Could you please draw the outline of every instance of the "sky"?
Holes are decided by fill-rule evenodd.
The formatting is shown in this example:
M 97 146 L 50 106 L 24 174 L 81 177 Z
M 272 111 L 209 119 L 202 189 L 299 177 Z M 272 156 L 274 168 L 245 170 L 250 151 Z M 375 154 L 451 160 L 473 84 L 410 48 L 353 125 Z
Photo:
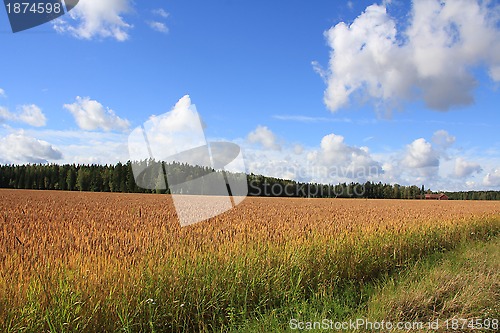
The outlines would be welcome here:
M 236 0 L 204 1 L 185 0 L 145 1 L 117 0 L 81 0 L 74 9 L 59 19 L 22 32 L 12 33 L 5 9 L 0 9 L 0 163 L 113 163 L 129 161 L 128 137 L 135 128 L 168 112 L 180 114 L 194 104 L 203 124 L 206 140 L 234 142 L 241 147 L 247 172 L 283 178 L 324 183 L 379 181 L 394 184 L 424 186 L 433 190 L 500 190 L 500 118 L 500 2 L 467 0 L 361 1 L 292 0 L 288 1 Z M 193 121 L 187 116 L 178 118 Z

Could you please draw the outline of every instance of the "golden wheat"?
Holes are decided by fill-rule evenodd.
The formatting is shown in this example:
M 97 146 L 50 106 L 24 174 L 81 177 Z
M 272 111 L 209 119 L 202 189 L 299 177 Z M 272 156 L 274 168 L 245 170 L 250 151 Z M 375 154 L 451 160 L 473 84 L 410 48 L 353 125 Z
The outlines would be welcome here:
M 310 262 L 308 281 L 323 283 L 317 275 L 354 279 L 364 279 L 377 272 L 385 265 L 403 265 L 409 260 L 440 246 L 445 247 L 459 241 L 465 231 L 471 233 L 476 232 L 473 226 L 481 221 L 494 221 L 482 229 L 499 228 L 500 206 L 499 202 L 336 199 L 249 198 L 233 210 L 192 226 L 181 228 L 177 219 L 171 197 L 167 195 L 92 193 L 15 190 L 0 190 L 0 298 L 5 306 L 0 308 L 0 317 L 26 305 L 32 294 L 43 295 L 42 306 L 51 304 L 55 289 L 60 291 L 62 278 L 68 284 L 70 289 L 88 303 L 101 304 L 116 294 L 132 299 L 144 290 L 145 273 L 153 283 L 160 283 L 173 293 L 171 303 L 180 302 L 176 297 L 183 297 L 178 290 L 184 288 L 188 265 L 203 263 L 229 272 L 231 265 L 240 265 L 249 269 L 236 270 L 228 276 L 235 281 L 255 281 L 251 274 L 266 274 L 284 265 L 301 266 Z M 212 283 L 212 293 L 217 287 L 217 276 L 202 283 Z M 287 283 L 276 274 L 274 284 Z M 250 291 L 258 301 L 257 289 Z

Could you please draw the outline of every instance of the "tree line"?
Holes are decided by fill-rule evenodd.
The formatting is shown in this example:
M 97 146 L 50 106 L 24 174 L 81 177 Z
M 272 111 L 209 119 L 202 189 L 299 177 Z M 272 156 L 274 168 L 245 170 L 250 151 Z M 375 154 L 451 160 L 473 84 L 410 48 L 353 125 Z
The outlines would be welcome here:
M 137 185 L 133 175 L 134 162 L 129 161 L 125 163 L 118 162 L 114 165 L 51 164 L 0 165 L 0 188 L 52 190 L 103 192 L 140 193 L 171 193 L 167 186 L 149 186 L 148 190 Z M 291 180 L 269 177 L 261 175 L 250 174 L 246 176 L 250 196 L 291 197 L 330 198 L 349 198 L 404 199 L 420 199 L 424 193 L 433 193 L 430 189 L 424 190 L 424 186 L 420 187 L 414 185 L 408 186 L 370 182 L 360 183 L 341 183 L 336 185 L 313 183 L 298 182 Z M 154 167 L 158 179 L 165 179 L 164 173 L 167 169 L 169 174 L 168 179 L 182 179 L 186 180 L 195 179 L 213 172 L 221 173 L 210 168 L 173 162 L 168 164 L 167 168 L 162 168 L 161 164 L 150 160 L 137 163 Z M 451 200 L 500 200 L 500 191 L 462 191 L 460 192 L 444 192 Z M 223 179 L 228 179 L 226 175 Z

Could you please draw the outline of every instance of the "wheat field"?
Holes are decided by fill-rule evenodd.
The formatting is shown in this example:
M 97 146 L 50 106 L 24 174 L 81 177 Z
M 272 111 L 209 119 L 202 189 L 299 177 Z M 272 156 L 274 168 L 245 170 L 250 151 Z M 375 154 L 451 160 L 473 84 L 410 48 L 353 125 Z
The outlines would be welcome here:
M 234 209 L 211 219 L 188 227 L 180 228 L 170 195 L 89 193 L 53 191 L 0 190 L 0 330 L 7 332 L 71 332 L 158 331 L 162 332 L 221 331 L 235 321 L 244 320 L 297 299 L 348 283 L 370 281 L 386 273 L 400 269 L 436 251 L 447 251 L 462 242 L 475 239 L 489 239 L 500 232 L 500 203 L 491 201 L 444 201 L 337 199 L 249 198 Z

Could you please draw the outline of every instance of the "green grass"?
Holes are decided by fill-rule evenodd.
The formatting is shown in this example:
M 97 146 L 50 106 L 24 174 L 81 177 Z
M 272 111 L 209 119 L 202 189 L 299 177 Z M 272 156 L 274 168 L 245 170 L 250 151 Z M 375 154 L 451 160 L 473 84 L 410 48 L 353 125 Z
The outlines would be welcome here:
M 420 321 L 427 322 L 436 320 L 445 321 L 453 318 L 468 319 L 495 319 L 500 320 L 500 237 L 486 243 L 475 243 L 461 247 L 457 250 L 438 257 L 438 259 L 430 260 L 418 264 L 412 269 L 405 273 L 405 276 L 398 279 L 392 277 L 385 281 L 376 294 L 372 296 L 367 304 L 366 316 L 377 320 L 386 319 L 394 321 Z
M 475 241 L 464 243 L 452 251 L 435 253 L 416 263 L 410 268 L 390 274 L 366 284 L 355 284 L 336 290 L 332 290 L 316 293 L 311 299 L 287 305 L 231 328 L 230 332 L 295 332 L 300 330 L 290 328 L 290 320 L 294 318 L 301 322 L 321 322 L 324 318 L 336 322 L 355 322 L 361 318 L 368 322 L 424 322 L 424 331 L 452 332 L 472 332 L 471 328 L 461 326 L 470 324 L 474 320 L 490 325 L 490 330 L 477 328 L 473 331 L 498 331 L 500 316 L 500 236 L 487 241 Z M 304 330 L 308 332 L 329 331 L 325 329 Z M 364 329 L 348 330 L 343 331 L 361 332 L 370 330 Z M 432 326 L 432 330 L 427 327 L 427 322 L 439 325 Z

